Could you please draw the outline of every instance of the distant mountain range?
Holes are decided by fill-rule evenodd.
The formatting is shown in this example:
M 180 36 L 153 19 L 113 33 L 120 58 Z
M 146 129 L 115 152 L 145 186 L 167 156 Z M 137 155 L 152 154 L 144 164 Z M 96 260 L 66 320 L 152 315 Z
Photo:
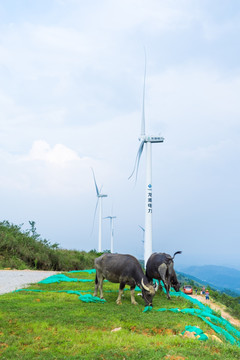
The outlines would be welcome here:
M 206 285 L 207 284 L 215 288 L 220 290 L 229 289 L 236 293 L 240 295 L 240 271 L 238 270 L 222 266 L 208 265 L 203 266 L 192 266 L 179 269 L 181 273 L 195 281 Z

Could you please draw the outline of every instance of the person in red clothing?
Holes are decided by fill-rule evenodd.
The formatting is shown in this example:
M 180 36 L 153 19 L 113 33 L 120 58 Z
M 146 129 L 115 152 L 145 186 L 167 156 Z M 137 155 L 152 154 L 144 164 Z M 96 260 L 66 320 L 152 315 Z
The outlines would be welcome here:
M 209 300 L 209 292 L 210 291 L 206 290 L 206 295 L 205 293 L 206 299 L 207 300 Z

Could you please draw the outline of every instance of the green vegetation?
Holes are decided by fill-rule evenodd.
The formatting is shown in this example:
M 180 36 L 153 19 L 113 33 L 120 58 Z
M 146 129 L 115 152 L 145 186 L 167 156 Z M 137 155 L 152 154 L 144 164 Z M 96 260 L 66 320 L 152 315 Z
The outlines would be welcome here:
M 211 289 L 211 297 L 215 299 L 216 301 L 221 303 L 228 307 L 230 314 L 240 319 L 240 297 L 232 297 L 224 293 L 221 293 L 217 291 L 212 291 Z
M 212 298 L 218 302 L 228 307 L 228 310 L 231 315 L 236 317 L 240 320 L 240 296 L 236 296 L 232 297 L 233 296 L 229 295 L 223 291 L 219 291 L 215 289 L 214 289 L 208 285 L 199 283 L 200 282 L 195 281 L 192 279 L 187 278 L 187 276 L 181 273 L 177 274 L 178 279 L 181 283 L 183 286 L 188 284 L 192 286 L 194 290 L 195 289 L 198 289 L 198 293 L 200 293 L 200 289 L 201 289 L 203 285 L 210 290 L 210 294 L 211 298 Z M 230 292 L 229 289 L 228 292 Z
M 31 226 L 31 229 L 27 231 L 22 231 L 21 226 L 11 224 L 7 221 L 0 222 L 0 268 L 25 269 L 50 270 L 62 271 L 75 270 L 87 268 L 92 268 L 96 257 L 100 255 L 94 250 L 90 251 L 89 253 L 82 251 L 59 249 L 58 244 L 51 244 L 47 239 L 41 239 L 40 235 L 36 232 L 35 222 L 29 222 Z
M 94 282 L 80 282 L 43 283 L 33 284 L 29 289 L 36 291 L 20 291 L 0 296 L 0 359 L 9 360 L 19 358 L 24 360 L 31 359 L 106 359 L 177 359 L 181 360 L 188 359 L 222 359 L 231 360 L 240 358 L 240 347 L 227 343 L 225 337 L 215 333 L 209 325 L 200 318 L 183 312 L 157 312 L 156 309 L 183 309 L 197 307 L 185 298 L 173 296 L 170 301 L 166 299 L 166 294 L 158 292 L 154 299 L 154 309 L 143 313 L 144 303 L 141 297 L 136 296 L 139 306 L 130 305 L 130 291 L 124 291 L 123 306 L 117 306 L 115 302 L 117 297 L 118 284 L 104 282 L 104 291 L 106 303 L 85 303 L 80 300 L 78 294 L 62 292 L 68 290 L 84 294 L 93 294 Z M 35 222 L 30 222 L 31 230 L 23 231 L 20 226 L 13 225 L 5 221 L 0 224 L 0 268 L 4 268 L 57 270 L 64 271 L 92 268 L 95 257 L 100 255 L 96 251 L 84 252 L 59 249 L 58 244 L 51 245 L 49 241 L 41 238 L 36 231 Z M 224 303 L 233 314 L 239 318 L 239 298 L 232 298 L 211 289 L 210 294 L 219 302 Z M 187 338 L 183 336 L 186 327 L 191 328 L 197 326 L 210 338 L 205 341 L 200 341 L 195 338 Z M 87 280 L 94 280 L 94 274 L 82 273 L 68 273 L 67 276 Z M 202 286 L 191 281 L 190 284 L 199 288 Z M 212 336 L 216 336 L 221 342 L 215 340 Z M 41 289 L 45 292 L 35 292 Z
M 43 284 L 33 284 L 29 289 L 38 290 L 43 290 L 47 292 L 15 292 L 0 296 L 0 357 L 4 360 L 10 360 L 18 358 L 22 360 L 33 359 L 85 359 L 103 359 L 107 360 L 114 359 L 177 359 L 181 360 L 204 359 L 222 359 L 231 360 L 240 358 L 240 347 L 226 343 L 225 338 L 215 333 L 208 325 L 199 318 L 184 313 L 162 312 L 153 311 L 162 308 L 174 308 L 183 309 L 195 306 L 186 299 L 179 297 L 174 297 L 169 301 L 164 293 L 158 292 L 154 299 L 154 310 L 144 313 L 144 300 L 136 294 L 136 299 L 139 305 L 135 306 L 130 304 L 130 291 L 125 291 L 121 307 L 116 304 L 118 285 L 108 282 L 104 282 L 104 289 L 105 303 L 85 303 L 80 301 L 77 295 L 55 292 L 63 290 L 74 290 L 93 294 L 94 284 L 93 282 L 79 282 Z M 202 341 L 181 336 L 187 326 L 198 326 L 210 339 Z M 84 279 L 94 279 L 94 274 L 82 273 L 67 273 L 69 277 Z M 212 339 L 211 335 L 217 336 L 223 343 Z

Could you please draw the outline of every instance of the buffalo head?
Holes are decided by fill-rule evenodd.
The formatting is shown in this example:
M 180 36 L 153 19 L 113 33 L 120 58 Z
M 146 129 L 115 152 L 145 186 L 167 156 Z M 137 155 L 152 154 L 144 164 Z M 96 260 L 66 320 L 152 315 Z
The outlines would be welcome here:
M 178 279 L 174 279 L 174 281 L 172 278 L 171 285 L 177 293 L 178 292 L 180 291 L 181 284 L 176 280 Z
M 148 282 L 146 277 L 144 277 L 143 279 L 142 277 L 141 284 L 142 296 L 145 302 L 145 305 L 148 306 L 152 306 L 152 301 L 155 294 L 155 289 L 153 285 Z

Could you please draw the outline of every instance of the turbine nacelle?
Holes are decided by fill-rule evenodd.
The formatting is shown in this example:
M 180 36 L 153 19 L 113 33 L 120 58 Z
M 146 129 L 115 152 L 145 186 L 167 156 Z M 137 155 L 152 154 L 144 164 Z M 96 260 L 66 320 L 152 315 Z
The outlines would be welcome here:
M 164 138 L 159 136 L 155 136 L 141 135 L 141 137 L 139 137 L 139 141 L 143 141 L 144 143 L 148 142 L 155 143 L 162 143 L 164 140 Z

